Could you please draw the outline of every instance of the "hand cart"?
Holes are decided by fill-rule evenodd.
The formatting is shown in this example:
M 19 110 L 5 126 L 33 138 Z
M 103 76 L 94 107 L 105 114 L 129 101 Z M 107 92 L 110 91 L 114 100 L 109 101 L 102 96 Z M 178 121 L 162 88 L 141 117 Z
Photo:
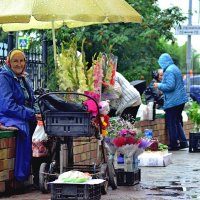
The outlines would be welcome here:
M 40 167 L 39 181 L 40 189 L 43 193 L 49 192 L 49 182 L 53 181 L 58 178 L 59 174 L 71 170 L 75 170 L 92 173 L 92 178 L 100 178 L 105 180 L 101 188 L 101 193 L 106 195 L 109 183 L 113 190 L 117 188 L 117 184 L 115 171 L 113 167 L 113 163 L 105 156 L 104 142 L 101 135 L 101 123 L 99 110 L 97 102 L 89 96 L 81 93 L 69 92 L 46 92 L 38 97 L 38 102 L 43 120 L 45 131 L 48 135 L 49 147 L 49 158 L 47 163 L 42 163 Z M 96 157 L 92 158 L 92 154 L 88 153 L 89 160 L 88 164 L 83 163 L 81 164 L 74 162 L 74 152 L 75 144 L 81 142 L 96 143 Z M 87 110 L 83 105 L 83 102 L 89 99 L 92 100 L 96 105 L 98 113 L 95 120 L 99 120 L 99 125 L 94 125 L 93 121 L 94 117 Z

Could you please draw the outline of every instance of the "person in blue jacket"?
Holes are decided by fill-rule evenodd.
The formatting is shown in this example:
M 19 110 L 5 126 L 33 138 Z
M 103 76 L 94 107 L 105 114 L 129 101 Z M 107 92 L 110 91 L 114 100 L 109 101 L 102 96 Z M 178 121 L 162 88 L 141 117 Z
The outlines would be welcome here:
M 163 107 L 165 111 L 166 115 L 166 120 L 167 128 L 169 136 L 169 150 L 179 150 L 179 149 L 188 147 L 188 146 L 185 134 L 183 129 L 182 122 L 182 112 L 184 108 L 185 103 L 189 100 L 188 99 L 184 85 L 181 71 L 180 70 L 174 63 L 171 57 L 168 53 L 164 53 L 159 57 L 158 62 L 161 68 L 163 69 L 164 75 L 161 83 L 154 83 L 154 87 L 159 89 L 160 90 L 164 93 L 164 105 Z
M 32 148 L 31 143 L 31 135 L 35 129 L 36 123 L 36 119 L 41 116 L 36 115 L 35 111 L 33 107 L 35 99 L 34 96 L 33 91 L 30 85 L 29 81 L 27 81 L 25 70 L 26 61 L 26 57 L 23 51 L 17 49 L 13 49 L 8 55 L 6 62 L 4 66 L 0 68 L 0 123 L 7 127 L 16 127 L 18 130 L 16 136 L 16 154 L 14 170 L 14 175 L 17 181 L 24 181 L 28 179 L 31 171 Z

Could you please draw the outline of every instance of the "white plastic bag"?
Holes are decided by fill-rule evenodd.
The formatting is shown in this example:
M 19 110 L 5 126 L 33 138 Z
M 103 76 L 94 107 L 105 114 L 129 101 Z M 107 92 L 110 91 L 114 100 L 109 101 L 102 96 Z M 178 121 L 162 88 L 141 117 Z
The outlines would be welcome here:
M 140 118 L 141 121 L 148 120 L 153 120 L 153 102 L 149 102 L 147 105 L 143 105 Z
M 153 120 L 153 108 L 154 102 L 150 102 L 147 104 L 148 112 L 148 120 Z
M 38 121 L 37 127 L 36 128 L 32 137 L 32 156 L 35 157 L 40 157 L 47 156 L 48 152 L 47 143 L 48 138 L 46 133 L 45 132 L 43 124 L 41 121 Z
M 142 109 L 141 110 L 140 121 L 148 120 L 147 119 L 147 105 L 143 105 Z
M 43 124 L 40 122 L 38 122 L 38 123 L 32 137 L 32 141 L 38 141 L 47 140 L 47 134 L 45 132 Z

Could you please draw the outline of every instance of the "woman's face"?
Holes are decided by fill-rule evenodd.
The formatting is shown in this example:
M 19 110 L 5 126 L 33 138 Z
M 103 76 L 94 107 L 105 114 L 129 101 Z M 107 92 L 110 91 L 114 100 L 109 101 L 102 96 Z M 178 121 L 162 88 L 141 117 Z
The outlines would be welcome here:
M 10 61 L 10 66 L 13 71 L 16 75 L 21 75 L 23 73 L 25 66 L 25 59 L 22 53 L 18 52 L 20 53 L 15 53 L 12 57 Z

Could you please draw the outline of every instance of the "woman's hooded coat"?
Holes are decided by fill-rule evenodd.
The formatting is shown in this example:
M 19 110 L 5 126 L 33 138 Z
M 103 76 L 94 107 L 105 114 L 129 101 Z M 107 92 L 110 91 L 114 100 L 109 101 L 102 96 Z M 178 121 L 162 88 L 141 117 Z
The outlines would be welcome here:
M 16 126 L 19 130 L 16 136 L 16 154 L 14 174 L 16 179 L 19 181 L 27 180 L 30 174 L 31 166 L 32 149 L 31 148 L 31 136 L 29 130 L 29 122 L 35 120 L 35 112 L 31 107 L 33 106 L 34 100 L 33 92 L 28 82 L 27 83 L 29 94 L 31 94 L 30 100 L 31 102 L 30 108 L 25 107 L 25 97 L 22 88 L 18 79 L 14 74 L 10 71 L 9 66 L 3 66 L 0 70 L 0 93 L 1 97 L 0 98 L 0 122 L 6 126 Z
M 165 53 L 161 55 L 158 61 L 159 64 L 162 69 L 163 69 L 164 75 L 161 83 L 158 84 L 158 89 L 164 92 L 164 109 L 170 108 L 173 107 L 186 103 L 188 100 L 188 99 L 184 85 L 184 84 L 181 71 L 180 70 L 174 63 L 170 55 L 166 53 Z

